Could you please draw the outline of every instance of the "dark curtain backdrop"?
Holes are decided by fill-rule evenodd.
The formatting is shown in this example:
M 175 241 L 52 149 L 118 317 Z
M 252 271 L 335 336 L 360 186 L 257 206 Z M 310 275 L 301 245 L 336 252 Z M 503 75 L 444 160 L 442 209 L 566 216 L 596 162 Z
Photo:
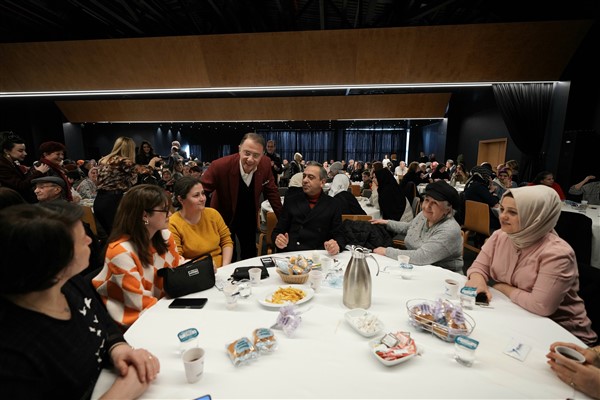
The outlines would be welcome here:
M 276 151 L 284 159 L 293 160 L 294 153 L 299 152 L 306 161 L 317 161 L 321 163 L 326 160 L 337 159 L 338 150 L 336 146 L 336 135 L 342 135 L 343 150 L 346 160 L 351 159 L 364 161 L 383 160 L 384 156 L 395 152 L 399 155 L 405 154 L 407 132 L 402 130 L 379 129 L 381 130 L 348 130 L 340 132 L 332 131 L 278 131 L 258 130 L 257 133 L 261 134 L 267 140 L 274 140 L 276 145 Z M 237 146 L 226 144 L 220 144 L 214 149 L 217 157 L 212 157 L 209 150 L 198 145 L 190 145 L 190 151 L 194 156 L 203 161 L 207 161 L 231 154 L 237 150 Z
M 317 161 L 321 163 L 335 157 L 335 131 L 257 131 L 257 133 L 262 134 L 266 140 L 274 140 L 276 145 L 276 151 L 284 159 L 292 161 L 295 153 L 298 152 L 302 154 L 304 160 L 309 161 Z
M 405 130 L 396 130 L 383 129 L 379 130 L 346 130 L 344 137 L 344 153 L 348 159 L 359 160 L 365 162 L 379 161 L 383 160 L 385 155 L 389 157 L 391 153 L 404 154 L 406 150 L 406 136 L 407 134 Z
M 545 139 L 547 123 L 552 99 L 553 83 L 535 83 L 533 84 L 493 84 L 493 90 L 495 99 L 512 140 L 522 153 L 519 169 L 519 174 L 521 181 L 531 181 L 544 165 L 543 160 L 544 155 L 542 151 Z

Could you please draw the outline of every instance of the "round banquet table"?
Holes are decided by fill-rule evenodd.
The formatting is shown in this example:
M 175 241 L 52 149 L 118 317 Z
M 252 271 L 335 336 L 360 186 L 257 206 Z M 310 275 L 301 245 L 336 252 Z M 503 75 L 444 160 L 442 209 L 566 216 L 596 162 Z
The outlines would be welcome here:
M 228 344 L 242 337 L 252 337 L 253 330 L 260 327 L 271 327 L 276 321 L 279 309 L 262 306 L 258 301 L 284 284 L 274 269 L 269 267 L 270 276 L 255 287 L 250 298 L 239 300 L 235 309 L 226 309 L 224 295 L 215 288 L 185 297 L 206 297 L 209 301 L 203 309 L 168 309 L 171 299 L 164 298 L 142 315 L 124 335 L 132 346 L 147 348 L 161 360 L 161 372 L 142 397 L 158 399 L 193 399 L 209 393 L 215 399 L 371 399 L 376 398 L 443 399 L 541 399 L 588 398 L 559 380 L 547 365 L 545 356 L 551 343 L 558 340 L 584 344 L 553 321 L 527 312 L 493 289 L 492 309 L 479 307 L 466 311 L 474 320 L 476 325 L 470 336 L 480 342 L 474 365 L 467 368 L 453 360 L 454 345 L 410 325 L 405 304 L 410 299 L 421 298 L 433 300 L 444 296 L 444 279 L 452 278 L 464 284 L 466 277 L 435 266 L 416 266 L 412 280 L 404 280 L 395 273 L 397 262 L 387 257 L 375 255 L 382 270 L 378 277 L 373 259 L 368 258 L 373 284 L 372 304 L 369 310 L 381 320 L 384 326 L 383 333 L 401 331 L 410 332 L 422 354 L 392 367 L 385 366 L 370 352 L 369 339 L 358 334 L 345 320 L 347 309 L 342 302 L 342 289 L 322 286 L 308 302 L 298 306 L 303 311 L 301 323 L 293 337 L 288 337 L 280 330 L 274 330 L 279 346 L 274 353 L 262 356 L 247 365 L 234 366 L 225 349 Z M 177 332 L 193 327 L 199 330 L 199 344 L 206 352 L 204 375 L 195 385 L 186 383 L 183 366 L 178 350 Z M 532 347 L 524 362 L 508 356 L 504 352 L 513 339 Z M 106 391 L 115 378 L 114 372 L 104 369 L 98 381 L 92 398 L 97 398 Z M 261 265 L 259 258 L 252 258 L 218 269 L 217 278 L 227 279 L 235 267 Z M 351 254 L 345 251 L 335 257 L 344 269 Z M 275 257 L 298 253 L 283 253 Z M 313 252 L 300 252 L 309 256 Z M 326 251 L 319 251 L 322 258 Z

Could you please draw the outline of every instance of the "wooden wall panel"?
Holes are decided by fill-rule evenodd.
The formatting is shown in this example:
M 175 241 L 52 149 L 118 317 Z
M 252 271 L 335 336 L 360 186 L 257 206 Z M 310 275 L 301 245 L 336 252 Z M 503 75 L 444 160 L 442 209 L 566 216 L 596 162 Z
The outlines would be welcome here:
M 162 100 L 116 100 L 86 101 L 59 101 L 57 104 L 67 119 L 74 123 L 105 121 L 119 122 L 170 121 L 221 121 L 274 120 L 326 120 L 349 119 L 404 119 L 427 118 L 444 118 L 446 108 L 450 98 L 449 92 L 439 94 L 409 94 L 332 97 L 328 96 L 310 97 L 247 98 L 243 99 L 184 99 Z
M 188 87 L 236 87 L 298 85 L 456 82 L 557 80 L 577 47 L 591 25 L 590 21 L 554 22 L 420 27 L 378 29 L 220 35 L 59 42 L 0 44 L 0 92 L 52 90 L 93 90 Z

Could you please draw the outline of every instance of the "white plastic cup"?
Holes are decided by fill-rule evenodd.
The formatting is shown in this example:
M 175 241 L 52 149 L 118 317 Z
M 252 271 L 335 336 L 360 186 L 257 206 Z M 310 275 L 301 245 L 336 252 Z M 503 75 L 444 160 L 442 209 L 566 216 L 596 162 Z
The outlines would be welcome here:
M 321 256 L 320 252 L 316 251 L 313 251 L 311 255 L 311 256 L 313 263 L 317 264 L 320 263 Z
M 223 289 L 224 297 L 225 295 L 226 304 L 226 308 L 230 310 L 236 308 L 237 304 L 238 297 L 238 293 L 239 289 L 237 285 L 226 285 Z
M 316 292 L 318 291 L 321 286 L 323 278 L 323 271 L 313 270 L 309 272 L 309 283 L 312 289 Z
M 261 278 L 262 270 L 259 268 L 251 268 L 250 270 L 249 268 L 249 273 L 250 281 L 253 286 L 255 286 L 259 285 Z
M 446 279 L 445 282 L 445 295 L 450 298 L 455 300 L 458 296 L 458 292 L 459 286 L 458 281 L 451 279 Z
M 333 260 L 329 257 L 325 256 L 321 258 L 321 269 L 324 274 L 327 274 L 333 265 Z
M 188 383 L 194 383 L 200 380 L 203 373 L 204 367 L 205 352 L 204 349 L 197 347 L 191 348 L 185 351 L 182 356 L 186 377 Z

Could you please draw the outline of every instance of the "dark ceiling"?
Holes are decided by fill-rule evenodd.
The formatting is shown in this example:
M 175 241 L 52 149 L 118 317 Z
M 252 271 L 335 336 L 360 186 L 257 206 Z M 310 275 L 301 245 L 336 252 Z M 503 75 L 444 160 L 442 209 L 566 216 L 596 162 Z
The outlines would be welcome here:
M 67 0 L 0 0 L 0 42 L 49 41 L 219 34 L 397 27 L 414 26 L 470 24 L 580 19 L 597 18 L 600 3 L 596 0 L 351 0 Z
M 0 0 L 0 43 L 153 37 L 169 36 L 348 29 L 517 22 L 581 19 L 597 19 L 600 8 L 600 0 L 569 0 L 565 1 L 543 0 L 161 0 Z M 305 121 L 266 123 L 266 129 L 317 129 L 358 127 L 363 128 L 420 126 L 430 124 L 429 120 L 403 121 Z M 374 94 L 369 92 L 344 94 Z M 257 123 L 256 129 L 264 128 Z

